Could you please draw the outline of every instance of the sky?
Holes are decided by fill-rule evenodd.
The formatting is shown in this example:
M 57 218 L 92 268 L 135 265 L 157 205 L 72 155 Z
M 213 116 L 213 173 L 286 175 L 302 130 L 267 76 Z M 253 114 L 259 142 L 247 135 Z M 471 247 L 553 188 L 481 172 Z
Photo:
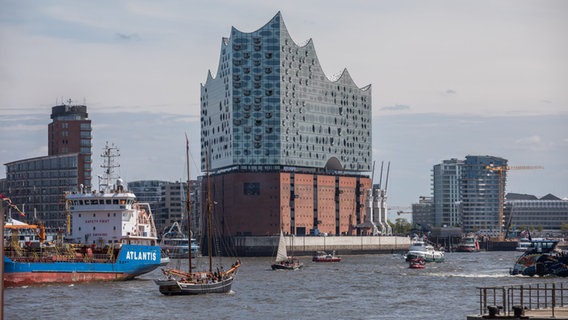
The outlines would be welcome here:
M 69 99 L 79 104 L 86 104 L 93 127 L 93 169 L 96 177 L 104 142 L 114 143 L 121 151 L 119 174 L 127 181 L 154 179 L 174 181 L 185 180 L 185 134 L 189 135 L 193 165 L 190 170 L 193 178 L 199 175 L 199 113 L 200 85 L 205 82 L 208 71 L 216 75 L 222 38 L 229 37 L 232 26 L 247 33 L 259 29 L 280 11 L 291 36 L 298 45 L 312 38 L 321 65 L 328 78 L 333 79 L 346 68 L 358 86 L 372 85 L 373 125 L 373 157 L 376 164 L 375 179 L 379 177 L 380 163 L 390 163 L 388 194 L 390 206 L 404 208 L 431 194 L 431 170 L 434 165 L 451 158 L 465 159 L 466 155 L 490 155 L 506 158 L 511 166 L 544 166 L 538 170 L 511 170 L 508 174 L 506 192 L 533 194 L 540 197 L 550 193 L 562 198 L 568 195 L 568 1 L 487 0 L 439 1 L 402 0 L 302 1 L 172 1 L 0 0 L 0 164 L 47 154 L 47 127 L 50 122 L 51 107 Z M 0 168 L 0 178 L 6 177 L 3 164 Z

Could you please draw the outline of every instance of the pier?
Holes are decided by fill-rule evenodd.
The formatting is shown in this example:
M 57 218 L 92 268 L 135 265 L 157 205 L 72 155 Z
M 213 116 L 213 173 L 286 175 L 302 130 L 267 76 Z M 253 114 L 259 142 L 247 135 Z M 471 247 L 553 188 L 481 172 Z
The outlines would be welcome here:
M 543 283 L 535 284 L 500 287 L 482 287 L 478 288 L 479 302 L 479 314 L 475 315 L 467 316 L 467 320 L 488 319 L 528 319 L 532 320 L 549 319 L 568 319 L 568 285 L 565 283 Z
M 410 244 L 410 238 L 406 237 L 390 236 L 297 236 L 285 235 L 288 253 L 299 256 L 306 255 L 311 255 L 316 251 L 335 251 L 341 255 L 358 254 L 369 254 L 399 252 L 406 252 Z M 239 256 L 243 257 L 248 256 L 273 256 L 278 244 L 278 236 L 268 236 L 264 237 L 256 236 L 249 236 L 245 237 L 233 237 L 232 240 Z

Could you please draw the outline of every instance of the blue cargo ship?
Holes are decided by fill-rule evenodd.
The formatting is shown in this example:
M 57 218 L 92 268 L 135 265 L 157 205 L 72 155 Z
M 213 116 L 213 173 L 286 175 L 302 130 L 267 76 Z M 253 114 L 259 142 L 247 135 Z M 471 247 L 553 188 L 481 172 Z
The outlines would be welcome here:
M 135 194 L 126 190 L 121 179 L 114 180 L 112 168 L 116 167 L 113 162 L 115 148 L 107 146 L 103 155 L 105 159 L 105 177 L 98 191 L 91 191 L 81 186 L 78 191 L 66 194 L 66 203 L 68 211 L 68 223 L 71 227 L 67 235 L 59 234 L 54 241 L 46 242 L 44 229 L 39 225 L 31 225 L 9 221 L 5 224 L 4 271 L 4 283 L 7 287 L 49 283 L 66 283 L 115 280 L 127 280 L 156 269 L 163 261 L 152 214 L 149 204 L 137 202 Z M 19 240 L 19 233 L 27 229 L 37 233 L 39 241 L 22 244 Z

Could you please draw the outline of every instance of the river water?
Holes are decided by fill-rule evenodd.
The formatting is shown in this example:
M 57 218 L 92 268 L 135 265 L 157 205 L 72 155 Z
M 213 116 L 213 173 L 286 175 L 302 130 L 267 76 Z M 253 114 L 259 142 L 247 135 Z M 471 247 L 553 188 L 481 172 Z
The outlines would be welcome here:
M 344 256 L 340 263 L 312 263 L 310 257 L 300 257 L 305 264 L 304 270 L 292 271 L 274 271 L 270 270 L 271 258 L 242 258 L 242 265 L 231 293 L 196 296 L 163 296 L 151 279 L 159 277 L 161 272 L 157 270 L 131 281 L 67 285 L 52 285 L 5 289 L 5 319 L 246 319 L 450 319 L 465 320 L 467 315 L 479 313 L 479 302 L 476 287 L 530 284 L 549 282 L 566 283 L 566 278 L 535 278 L 511 276 L 507 273 L 520 253 L 516 252 L 480 252 L 476 253 L 446 253 L 446 261 L 442 263 L 428 263 L 426 269 L 410 269 L 401 256 L 393 254 Z

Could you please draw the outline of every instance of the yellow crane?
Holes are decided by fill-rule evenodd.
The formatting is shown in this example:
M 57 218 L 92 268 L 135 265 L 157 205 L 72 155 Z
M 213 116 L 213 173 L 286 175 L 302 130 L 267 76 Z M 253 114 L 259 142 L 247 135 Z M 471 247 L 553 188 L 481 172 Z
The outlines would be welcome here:
M 504 179 L 505 175 L 503 174 L 510 170 L 522 170 L 545 169 L 541 166 L 502 166 L 488 165 L 485 169 L 498 173 L 499 177 L 498 176 L 499 202 L 499 220 L 501 223 L 504 222 L 504 215 L 503 211 L 504 207 L 505 182 Z M 511 217 L 509 217 L 506 227 L 506 234 L 510 226 L 511 221 Z M 504 236 L 500 227 L 500 240 L 504 240 Z

